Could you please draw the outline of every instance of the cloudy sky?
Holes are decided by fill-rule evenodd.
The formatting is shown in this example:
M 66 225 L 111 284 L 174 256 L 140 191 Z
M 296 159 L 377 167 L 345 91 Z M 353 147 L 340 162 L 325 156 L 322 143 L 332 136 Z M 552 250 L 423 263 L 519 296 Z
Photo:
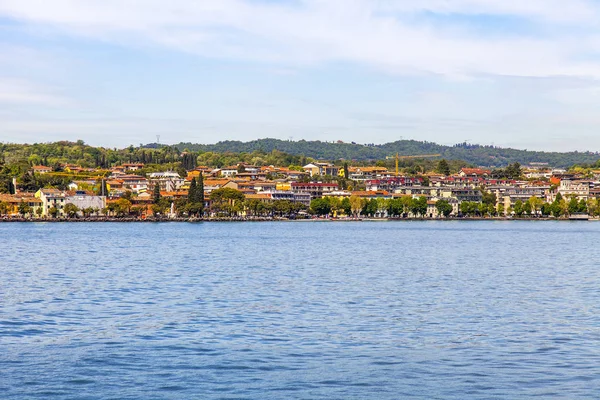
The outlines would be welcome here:
M 248 140 L 265 137 L 354 141 L 361 143 L 382 143 L 403 138 L 450 144 L 464 141 L 521 148 L 551 150 L 600 150 L 600 1 L 594 0 L 115 0 L 0 0 L 0 142 L 34 142 L 82 139 L 94 145 L 117 146 L 154 142 L 158 134 L 162 143 L 190 142 L 211 143 L 228 139 Z

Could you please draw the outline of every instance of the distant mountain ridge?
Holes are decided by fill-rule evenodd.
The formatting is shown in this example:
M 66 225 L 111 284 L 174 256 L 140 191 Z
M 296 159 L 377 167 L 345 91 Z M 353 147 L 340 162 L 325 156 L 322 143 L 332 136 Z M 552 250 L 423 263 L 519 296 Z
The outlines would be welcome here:
M 402 156 L 413 155 L 440 154 L 440 158 L 451 160 L 463 160 L 471 164 L 488 167 L 502 167 L 515 162 L 526 164 L 533 162 L 547 163 L 552 167 L 569 167 L 575 164 L 592 164 L 600 159 L 600 154 L 596 152 L 553 152 L 531 151 L 463 143 L 452 146 L 446 146 L 424 141 L 408 140 L 403 140 L 377 145 L 365 145 L 361 144 L 302 140 L 298 141 L 291 141 L 268 138 L 245 142 L 239 141 L 222 141 L 209 145 L 188 143 L 184 142 L 174 145 L 181 150 L 188 148 L 190 151 L 248 153 L 255 151 L 271 152 L 277 150 L 294 155 L 302 155 L 316 159 L 331 160 L 337 160 L 341 159 L 362 161 L 369 160 L 380 160 L 397 153 Z M 156 144 L 150 144 L 146 147 L 156 147 Z

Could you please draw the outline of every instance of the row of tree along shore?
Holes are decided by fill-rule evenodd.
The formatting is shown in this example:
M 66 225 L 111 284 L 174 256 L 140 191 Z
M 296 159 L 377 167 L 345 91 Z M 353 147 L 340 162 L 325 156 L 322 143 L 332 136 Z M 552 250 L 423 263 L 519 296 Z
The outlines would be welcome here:
M 150 217 L 146 218 L 136 217 L 114 217 L 108 216 L 64 218 L 42 218 L 11 216 L 0 217 L 0 223 L 99 223 L 103 222 L 134 223 L 184 222 L 188 223 L 199 222 L 262 222 L 285 221 L 303 221 L 308 222 L 312 221 L 329 222 L 353 222 L 412 221 L 600 221 L 600 218 L 592 218 L 586 214 L 580 214 L 567 217 L 541 216 L 530 216 L 522 217 L 500 216 L 485 217 L 479 216 L 469 216 L 440 218 L 416 217 L 364 217 L 359 218 L 349 217 L 321 217 L 304 215 L 293 217 L 258 217 L 254 216 L 246 217 L 182 217 Z

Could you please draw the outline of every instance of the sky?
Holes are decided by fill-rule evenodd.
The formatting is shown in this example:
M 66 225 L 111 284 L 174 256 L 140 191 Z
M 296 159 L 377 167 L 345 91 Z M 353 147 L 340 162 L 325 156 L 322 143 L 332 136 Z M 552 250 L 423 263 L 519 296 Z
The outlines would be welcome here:
M 600 0 L 107 0 L 0 0 L 0 142 L 30 143 L 81 139 L 92 145 L 120 147 L 156 142 L 171 144 L 180 142 L 213 143 L 223 140 L 250 140 L 267 137 L 284 139 L 382 143 L 403 139 L 423 140 L 449 145 L 461 142 L 550 151 L 600 151 Z

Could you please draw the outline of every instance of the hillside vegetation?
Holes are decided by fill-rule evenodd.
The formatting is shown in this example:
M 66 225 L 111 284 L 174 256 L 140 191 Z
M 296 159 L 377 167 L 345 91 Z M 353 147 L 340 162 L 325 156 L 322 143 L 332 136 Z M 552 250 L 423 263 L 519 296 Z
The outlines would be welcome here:
M 348 143 L 339 143 L 316 141 L 290 141 L 275 139 L 260 139 L 247 142 L 235 141 L 223 141 L 209 145 L 186 143 L 180 143 L 175 146 L 181 149 L 186 148 L 192 151 L 211 152 L 218 152 L 249 153 L 255 151 L 269 152 L 277 150 L 293 155 L 297 155 L 326 160 L 337 160 L 341 159 L 362 161 L 375 160 L 381 160 L 396 154 L 407 155 L 440 154 L 440 158 L 451 160 L 462 160 L 473 165 L 489 167 L 502 167 L 515 162 L 526 164 L 533 162 L 545 162 L 554 167 L 567 167 L 577 164 L 592 164 L 600 159 L 600 155 L 596 152 L 547 152 L 523 150 L 476 145 L 464 143 L 453 146 L 445 146 L 430 142 L 410 140 L 402 140 L 379 145 L 368 145 Z M 151 144 L 146 147 L 157 146 Z

